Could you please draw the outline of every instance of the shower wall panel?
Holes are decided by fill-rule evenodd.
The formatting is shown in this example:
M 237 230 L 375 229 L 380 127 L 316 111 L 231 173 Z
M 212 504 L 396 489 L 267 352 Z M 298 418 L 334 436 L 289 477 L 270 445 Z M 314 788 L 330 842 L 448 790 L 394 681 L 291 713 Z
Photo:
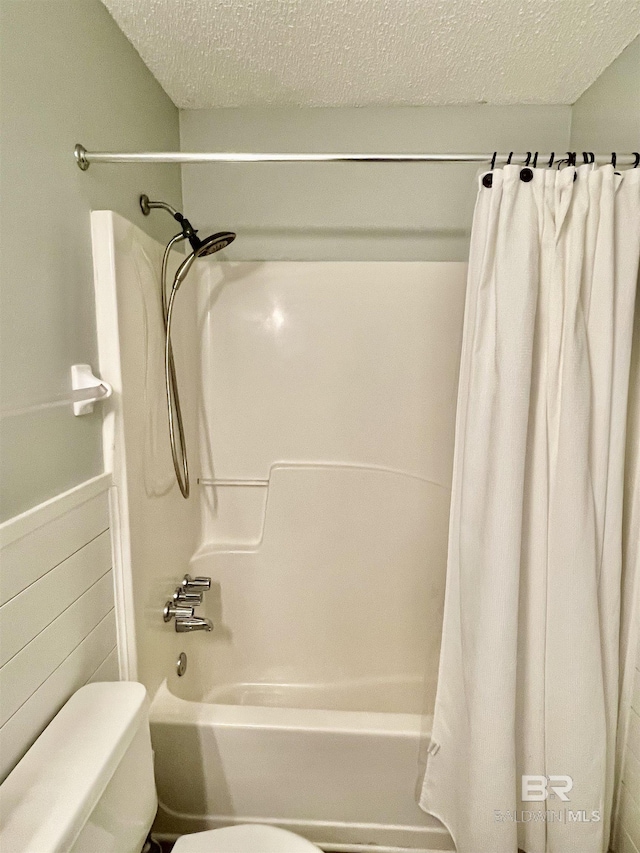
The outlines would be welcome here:
M 109 211 L 92 212 L 92 228 L 100 373 L 113 387 L 113 396 L 103 404 L 104 419 L 103 430 L 105 469 L 113 474 L 112 521 L 116 543 L 116 601 L 125 678 L 141 680 L 152 694 L 172 667 L 181 648 L 181 637 L 163 619 L 163 606 L 186 571 L 196 543 L 198 513 L 196 499 L 184 502 L 176 485 L 169 448 L 163 368 L 164 336 L 160 294 L 160 272 L 163 246 L 116 213 Z M 197 447 L 195 427 L 197 356 L 195 298 L 192 281 L 180 292 L 175 312 L 174 351 L 181 389 L 191 464 L 197 472 Z M 174 271 L 179 255 L 171 260 L 170 273 Z
M 428 704 L 432 701 L 436 678 L 446 557 L 447 526 L 466 268 L 463 263 L 397 262 L 299 262 L 230 263 L 200 262 L 199 310 L 202 362 L 201 469 L 202 542 L 191 568 L 213 577 L 214 589 L 207 597 L 207 614 L 218 626 L 209 640 L 193 644 L 193 666 L 203 669 L 199 684 L 242 683 L 246 684 L 357 683 L 364 710 L 373 710 L 375 692 L 397 685 L 395 711 L 420 710 L 426 661 Z

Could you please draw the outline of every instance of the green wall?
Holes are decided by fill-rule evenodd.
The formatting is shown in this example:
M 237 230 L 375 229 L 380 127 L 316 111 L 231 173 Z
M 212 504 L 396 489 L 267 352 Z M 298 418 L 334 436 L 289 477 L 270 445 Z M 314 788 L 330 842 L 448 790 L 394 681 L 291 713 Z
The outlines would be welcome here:
M 585 92 L 572 107 L 571 140 L 572 150 L 590 150 L 605 153 L 611 151 L 628 152 L 640 150 L 640 36 L 634 40 L 597 80 Z
M 17 514 L 103 471 L 100 411 L 86 417 L 74 418 L 70 406 L 50 407 L 51 403 L 70 393 L 69 365 L 86 361 L 97 368 L 89 210 L 103 208 L 114 209 L 164 240 L 172 231 L 171 219 L 159 215 L 145 221 L 137 207 L 137 196 L 143 191 L 181 205 L 180 168 L 164 166 L 105 166 L 82 173 L 74 163 L 72 152 L 76 141 L 91 149 L 177 149 L 179 145 L 178 112 L 98 0 L 1 0 L 0 181 L 1 213 L 0 234 L 0 368 L 0 520 Z
M 183 200 L 193 221 L 210 228 L 230 228 L 238 232 L 238 238 L 225 255 L 231 259 L 358 260 L 466 260 L 476 190 L 477 164 L 443 164 L 310 163 L 304 164 L 213 164 L 183 167 Z M 568 149 L 571 106 L 505 106 L 471 105 L 430 107 L 300 108 L 260 108 L 184 110 L 180 113 L 182 150 L 280 151 L 301 152 L 343 151 L 360 152 L 485 152 Z

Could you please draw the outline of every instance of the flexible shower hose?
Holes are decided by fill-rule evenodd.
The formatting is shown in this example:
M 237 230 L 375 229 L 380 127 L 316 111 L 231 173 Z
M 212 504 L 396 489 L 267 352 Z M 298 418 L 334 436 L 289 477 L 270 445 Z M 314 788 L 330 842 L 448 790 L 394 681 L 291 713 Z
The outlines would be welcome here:
M 172 247 L 181 240 L 185 239 L 184 234 L 178 234 L 170 240 L 165 249 L 162 262 L 161 283 L 162 310 L 165 330 L 164 366 L 170 445 L 175 474 L 182 495 L 185 499 L 189 497 L 190 489 L 186 442 L 171 340 L 171 326 L 175 296 L 180 285 L 175 277 L 168 300 L 166 290 L 166 280 L 168 256 Z

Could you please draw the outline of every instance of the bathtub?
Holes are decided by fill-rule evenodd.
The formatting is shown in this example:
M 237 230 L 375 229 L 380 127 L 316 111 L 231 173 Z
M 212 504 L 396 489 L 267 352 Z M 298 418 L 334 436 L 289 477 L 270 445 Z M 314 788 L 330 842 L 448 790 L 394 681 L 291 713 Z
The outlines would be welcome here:
M 159 809 L 154 831 L 161 838 L 172 840 L 178 835 L 239 823 L 257 822 L 279 826 L 302 835 L 326 851 L 386 853 L 455 850 L 449 835 L 437 820 L 418 809 L 415 797 L 420 742 L 429 734 L 430 718 L 418 713 L 403 713 L 398 709 L 421 706 L 421 684 L 411 678 L 323 685 L 299 685 L 244 683 L 220 685 L 196 695 L 174 675 L 161 685 L 151 705 L 151 726 L 155 755 Z

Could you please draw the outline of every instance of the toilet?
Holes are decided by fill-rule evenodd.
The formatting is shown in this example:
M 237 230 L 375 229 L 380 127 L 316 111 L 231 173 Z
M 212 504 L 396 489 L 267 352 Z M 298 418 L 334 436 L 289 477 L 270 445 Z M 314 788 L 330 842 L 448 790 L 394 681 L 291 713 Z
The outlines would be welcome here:
M 12 853 L 141 853 L 157 809 L 148 713 L 149 704 L 144 686 L 133 681 L 88 684 L 73 695 L 0 787 L 0 849 Z M 234 826 L 186 835 L 179 838 L 172 850 L 178 853 L 318 853 L 319 847 L 291 832 L 271 826 L 252 824 Z

